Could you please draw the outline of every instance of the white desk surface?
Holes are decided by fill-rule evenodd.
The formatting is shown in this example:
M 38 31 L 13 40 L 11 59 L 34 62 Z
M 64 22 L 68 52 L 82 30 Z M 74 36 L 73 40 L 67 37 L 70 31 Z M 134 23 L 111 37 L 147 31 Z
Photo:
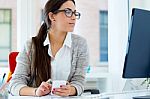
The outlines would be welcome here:
M 79 96 L 73 96 L 67 97 L 53 96 L 49 95 L 40 97 L 26 96 L 9 96 L 8 99 L 67 99 L 65 98 L 70 99 L 92 99 L 90 98 L 95 99 L 99 99 L 100 95 L 101 94 L 96 94 L 98 95 L 93 95 Z
M 141 96 L 150 95 L 150 90 L 144 89 L 146 90 L 136 90 L 130 91 L 116 92 L 103 93 L 100 95 L 100 99 L 101 99 L 102 96 L 102 99 L 107 99 L 109 96 L 109 99 L 133 99 L 133 97 L 137 96 Z
M 116 92 L 112 93 L 111 92 L 109 93 L 103 93 L 95 95 L 88 95 L 80 96 L 66 97 L 52 96 L 49 95 L 40 97 L 25 96 L 9 96 L 9 98 L 7 99 L 67 99 L 65 98 L 70 99 L 131 99 L 136 96 L 139 96 L 150 95 L 150 90 L 135 90 L 137 91 L 132 91 L 120 92 L 116 93 L 118 92 L 114 93 Z

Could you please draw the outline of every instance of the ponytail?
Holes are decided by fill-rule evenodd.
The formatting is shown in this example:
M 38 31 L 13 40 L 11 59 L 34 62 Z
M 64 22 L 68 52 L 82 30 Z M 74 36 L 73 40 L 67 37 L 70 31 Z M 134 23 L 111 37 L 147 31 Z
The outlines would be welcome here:
M 32 41 L 35 49 L 34 54 L 33 61 L 33 65 L 31 67 L 31 77 L 34 78 L 35 84 L 32 86 L 37 87 L 41 84 L 42 81 L 46 81 L 51 78 L 51 68 L 50 61 L 51 59 L 49 55 L 48 54 L 48 46 L 43 46 L 43 44 L 46 38 L 47 34 L 47 26 L 45 22 L 41 25 L 41 26 L 39 30 L 39 32 L 37 36 L 32 38 Z
M 47 35 L 47 26 L 45 22 L 41 25 L 41 26 L 39 30 L 39 32 L 37 36 L 38 39 L 39 37 L 40 42 L 43 43 Z

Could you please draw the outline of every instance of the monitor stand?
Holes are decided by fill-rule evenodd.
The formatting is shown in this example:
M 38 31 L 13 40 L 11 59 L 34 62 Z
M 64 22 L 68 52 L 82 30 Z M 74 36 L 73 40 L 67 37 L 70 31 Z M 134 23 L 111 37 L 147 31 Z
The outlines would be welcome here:
M 148 96 L 141 96 L 133 97 L 133 99 L 150 99 L 150 95 L 146 95 Z

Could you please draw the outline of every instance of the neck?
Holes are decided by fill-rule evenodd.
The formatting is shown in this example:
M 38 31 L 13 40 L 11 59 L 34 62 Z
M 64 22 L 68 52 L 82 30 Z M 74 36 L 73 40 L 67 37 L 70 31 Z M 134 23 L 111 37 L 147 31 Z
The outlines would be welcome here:
M 62 32 L 54 31 L 50 31 L 49 34 L 49 39 L 51 43 L 59 43 L 63 44 L 64 41 L 66 37 L 67 33 L 68 32 Z

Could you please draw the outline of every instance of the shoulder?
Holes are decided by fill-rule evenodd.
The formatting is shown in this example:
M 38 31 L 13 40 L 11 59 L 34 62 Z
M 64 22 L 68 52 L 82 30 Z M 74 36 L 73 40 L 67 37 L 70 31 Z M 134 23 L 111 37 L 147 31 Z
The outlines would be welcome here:
M 86 39 L 78 35 L 74 34 L 72 34 L 72 43 L 76 45 L 76 44 L 79 45 L 83 45 L 87 44 L 87 43 Z
M 32 38 L 31 38 L 26 41 L 22 50 L 28 52 L 31 50 L 32 46 Z

